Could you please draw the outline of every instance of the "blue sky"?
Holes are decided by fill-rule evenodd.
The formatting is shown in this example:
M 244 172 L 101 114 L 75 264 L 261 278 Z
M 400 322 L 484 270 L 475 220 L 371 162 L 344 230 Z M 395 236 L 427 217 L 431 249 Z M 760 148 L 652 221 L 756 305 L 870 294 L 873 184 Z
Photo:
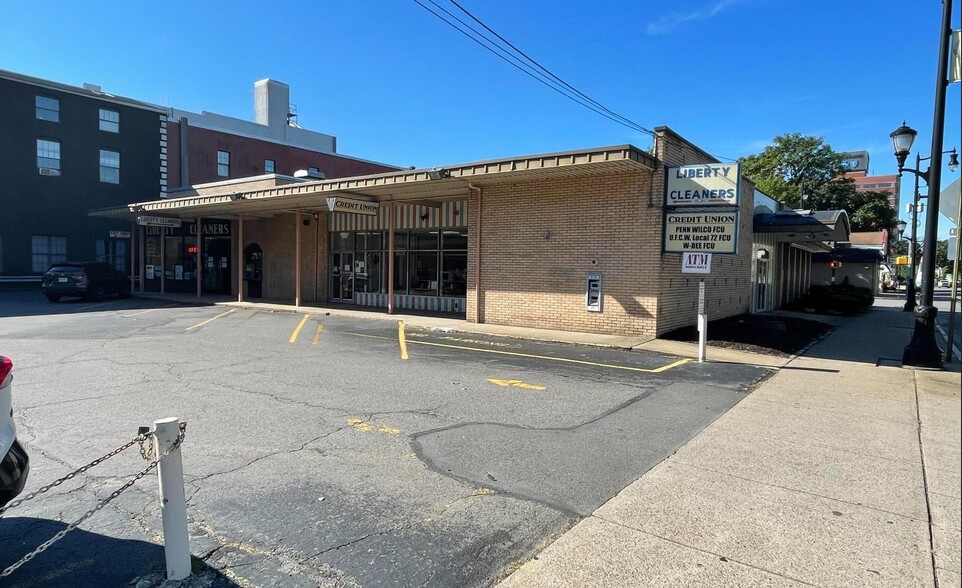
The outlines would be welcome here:
M 487 52 L 410 0 L 235 2 L 48 2 L 41 13 L 8 1 L 0 34 L 0 68 L 71 84 L 98 83 L 108 92 L 192 111 L 206 110 L 247 119 L 253 118 L 253 82 L 266 76 L 288 83 L 303 127 L 336 135 L 341 153 L 401 165 L 427 166 L 626 143 L 649 148 L 651 137 L 610 121 L 556 94 Z M 925 156 L 930 151 L 941 4 L 938 0 L 730 0 L 573 2 L 564 0 L 461 0 L 463 6 L 560 77 L 614 111 L 649 128 L 666 124 L 708 151 L 728 159 L 759 152 L 777 135 L 792 132 L 821 136 L 837 151 L 868 149 L 872 174 L 890 174 L 897 170 L 888 135 L 904 119 L 920 133 L 915 145 Z M 960 139 L 960 83 L 949 86 L 945 148 L 962 147 Z M 912 178 L 904 176 L 902 201 L 910 197 Z M 945 169 L 943 187 L 958 177 Z M 952 25 L 959 28 L 959 0 Z M 942 218 L 940 235 L 950 224 Z

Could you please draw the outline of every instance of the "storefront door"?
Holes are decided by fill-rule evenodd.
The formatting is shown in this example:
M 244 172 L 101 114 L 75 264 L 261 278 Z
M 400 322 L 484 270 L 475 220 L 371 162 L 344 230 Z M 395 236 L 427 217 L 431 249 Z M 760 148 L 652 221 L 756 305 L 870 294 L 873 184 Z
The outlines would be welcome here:
M 231 265 L 230 261 L 231 245 L 231 238 L 205 238 L 203 252 L 203 292 L 211 294 L 231 294 Z
M 353 302 L 354 294 L 354 270 L 353 272 L 354 255 L 351 251 L 347 253 L 333 253 L 331 267 L 331 292 L 330 297 L 332 301 Z

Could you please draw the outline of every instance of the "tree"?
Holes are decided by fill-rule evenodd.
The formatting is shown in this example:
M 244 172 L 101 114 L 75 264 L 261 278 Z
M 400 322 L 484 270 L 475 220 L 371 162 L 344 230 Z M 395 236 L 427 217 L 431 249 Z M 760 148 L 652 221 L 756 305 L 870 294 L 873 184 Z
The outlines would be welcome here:
M 759 154 L 741 158 L 742 173 L 754 181 L 758 189 L 779 201 L 794 207 L 801 207 L 802 196 L 808 196 L 810 200 L 823 200 L 828 197 L 829 185 L 836 181 L 852 183 L 843 177 L 842 156 L 834 152 L 824 139 L 793 133 L 775 137 L 772 144 L 768 146 Z
M 849 216 L 852 232 L 888 230 L 893 238 L 897 238 L 894 230 L 898 219 L 897 212 L 888 205 L 888 193 L 856 190 L 854 180 L 844 176 L 845 169 L 841 166 L 842 156 L 834 151 L 823 139 L 792 133 L 775 137 L 772 143 L 759 154 L 740 159 L 743 174 L 754 181 L 758 189 L 779 201 L 795 208 L 810 208 L 814 210 L 845 210 Z

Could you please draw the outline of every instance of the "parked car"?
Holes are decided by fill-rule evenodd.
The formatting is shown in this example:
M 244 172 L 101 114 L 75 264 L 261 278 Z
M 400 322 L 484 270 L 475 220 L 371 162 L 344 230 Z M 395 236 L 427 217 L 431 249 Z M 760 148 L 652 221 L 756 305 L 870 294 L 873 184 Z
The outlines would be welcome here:
M 94 298 L 99 298 L 109 295 L 117 295 L 123 298 L 131 296 L 131 287 L 128 276 L 106 263 L 98 262 L 59 262 L 52 265 L 43 276 L 41 290 L 50 302 L 57 302 L 63 297 L 68 296 Z
M 0 463 L 0 507 L 4 506 L 20 494 L 25 485 L 29 469 L 29 459 L 26 452 L 17 440 L 12 405 L 12 361 L 4 356 L 0 356 L 0 455 L 2 459 Z
M 938 283 L 938 287 L 948 288 L 950 287 L 950 283 L 949 279 L 945 278 L 942 278 Z

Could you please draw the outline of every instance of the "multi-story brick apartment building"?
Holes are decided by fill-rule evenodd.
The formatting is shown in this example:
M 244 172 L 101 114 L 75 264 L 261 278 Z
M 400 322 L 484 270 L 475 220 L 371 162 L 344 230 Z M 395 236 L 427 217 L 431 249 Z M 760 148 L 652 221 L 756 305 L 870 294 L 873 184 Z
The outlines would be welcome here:
M 65 260 L 104 260 L 139 276 L 145 274 L 138 265 L 131 271 L 131 225 L 107 219 L 87 217 L 88 210 L 165 197 L 192 183 L 222 181 L 259 174 L 293 174 L 299 170 L 310 171 L 314 177 L 339 177 L 389 171 L 398 168 L 337 154 L 334 136 L 299 128 L 290 114 L 288 85 L 270 79 L 255 83 L 255 121 L 248 121 L 207 112 L 192 113 L 109 94 L 91 83 L 78 87 L 0 70 L 0 188 L 0 284 L 36 282 L 53 261 Z M 202 228 L 211 241 L 208 253 L 217 254 L 204 286 L 211 292 L 223 291 L 230 276 L 231 256 L 222 224 Z M 181 227 L 163 229 L 171 248 L 160 246 L 161 230 L 154 228 L 145 243 L 152 256 L 187 257 L 197 228 L 187 222 Z M 193 277 L 184 272 L 171 274 L 169 290 L 192 289 L 193 283 L 178 284 Z M 147 289 L 158 289 L 157 282 L 147 275 Z

